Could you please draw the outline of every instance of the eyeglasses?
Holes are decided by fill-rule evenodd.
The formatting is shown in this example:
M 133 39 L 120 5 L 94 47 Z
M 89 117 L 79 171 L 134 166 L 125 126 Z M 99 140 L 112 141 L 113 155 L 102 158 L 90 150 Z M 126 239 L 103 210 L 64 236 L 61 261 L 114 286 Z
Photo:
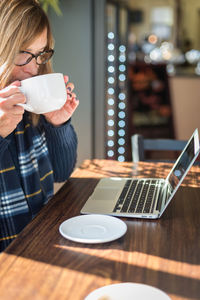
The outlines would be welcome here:
M 27 64 L 34 58 L 36 59 L 36 63 L 39 65 L 46 64 L 53 55 L 54 54 L 54 50 L 52 49 L 48 49 L 50 50 L 47 50 L 40 52 L 37 54 L 36 55 L 31 53 L 32 52 L 24 51 L 20 51 L 18 55 L 15 57 L 14 64 L 17 66 L 23 66 Z

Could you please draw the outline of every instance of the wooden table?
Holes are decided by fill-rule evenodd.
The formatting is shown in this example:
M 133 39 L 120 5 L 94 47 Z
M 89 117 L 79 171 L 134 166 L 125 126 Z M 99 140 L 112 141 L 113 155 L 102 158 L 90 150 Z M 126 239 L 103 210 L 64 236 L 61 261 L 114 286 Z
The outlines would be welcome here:
M 164 290 L 173 300 L 182 299 L 200 300 L 200 171 L 200 167 L 193 167 L 161 219 L 157 220 L 123 219 L 129 228 L 125 236 L 113 242 L 95 245 L 74 243 L 64 238 L 58 233 L 59 226 L 64 220 L 80 214 L 80 210 L 97 183 L 100 177 L 113 176 L 151 176 L 162 177 L 167 174 L 171 165 L 164 164 L 142 163 L 135 165 L 131 163 L 124 163 L 102 160 L 84 161 L 82 166 L 76 170 L 68 181 L 46 206 L 42 210 L 38 216 L 31 222 L 8 248 L 0 256 L 0 299 L 24 299 L 28 300 L 51 299 L 83 300 L 85 296 L 95 289 L 109 284 L 123 282 L 132 282 L 148 284 Z

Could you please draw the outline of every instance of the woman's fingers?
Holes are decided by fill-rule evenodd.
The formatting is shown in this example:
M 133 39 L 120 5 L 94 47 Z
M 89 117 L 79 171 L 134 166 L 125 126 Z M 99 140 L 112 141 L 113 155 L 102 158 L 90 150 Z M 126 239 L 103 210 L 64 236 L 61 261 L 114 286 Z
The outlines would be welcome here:
M 19 103 L 24 103 L 26 102 L 26 98 L 24 94 L 20 93 L 18 89 L 15 94 L 5 97 L 1 97 L 1 94 L 0 97 L 0 104 L 2 108 L 2 106 L 8 109 L 11 109 Z
M 72 92 L 73 93 L 68 93 L 67 96 L 68 96 L 67 99 L 71 101 L 72 100 L 76 100 L 77 98 L 76 94 Z
M 69 81 L 69 77 L 66 75 L 64 75 L 64 80 L 66 85 L 67 93 L 67 99 L 69 100 L 76 99 L 76 94 L 72 92 L 74 89 L 74 84 L 70 82 L 67 81 Z
M 66 87 L 69 92 L 72 92 L 74 89 L 74 84 L 70 82 L 66 84 Z
M 65 75 L 64 76 L 64 81 L 66 85 L 69 80 L 69 76 Z
M 0 90 L 0 96 L 1 98 L 5 98 L 13 95 L 14 94 L 19 93 L 19 88 L 16 86 L 14 85 L 10 86 L 12 85 L 8 86 L 2 90 Z

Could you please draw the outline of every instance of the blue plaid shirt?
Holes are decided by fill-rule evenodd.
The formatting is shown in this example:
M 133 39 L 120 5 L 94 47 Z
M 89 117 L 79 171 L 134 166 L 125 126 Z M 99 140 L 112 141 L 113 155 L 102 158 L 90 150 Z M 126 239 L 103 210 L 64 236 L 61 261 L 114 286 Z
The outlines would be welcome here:
M 24 113 L 24 117 L 12 134 L 5 138 L 0 137 L 0 252 L 4 249 L 32 219 L 48 201 L 53 196 L 53 183 L 66 180 L 70 175 L 73 170 L 76 161 L 77 139 L 75 132 L 69 121 L 61 127 L 55 127 L 48 123 L 42 115 L 40 121 L 37 127 L 32 126 L 30 121 L 28 113 Z

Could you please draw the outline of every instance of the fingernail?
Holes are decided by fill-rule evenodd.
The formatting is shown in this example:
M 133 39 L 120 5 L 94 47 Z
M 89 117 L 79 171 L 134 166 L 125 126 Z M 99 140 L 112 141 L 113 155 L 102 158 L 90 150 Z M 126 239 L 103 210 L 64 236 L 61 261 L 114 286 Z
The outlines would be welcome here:
M 72 94 L 70 92 L 68 93 L 66 94 L 71 98 L 72 98 Z

